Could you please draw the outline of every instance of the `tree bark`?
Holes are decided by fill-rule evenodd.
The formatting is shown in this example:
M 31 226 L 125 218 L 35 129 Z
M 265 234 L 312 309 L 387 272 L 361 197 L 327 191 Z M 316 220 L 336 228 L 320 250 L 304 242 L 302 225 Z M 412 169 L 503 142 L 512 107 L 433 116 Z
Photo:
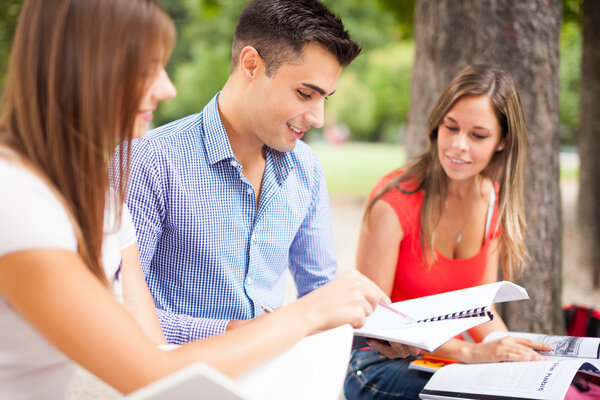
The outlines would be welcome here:
M 578 136 L 578 146 L 580 157 L 579 197 L 578 202 L 578 224 L 580 231 L 580 262 L 582 273 L 591 273 L 595 287 L 600 287 L 600 119 L 599 109 L 600 105 L 600 1 L 583 1 L 583 51 L 581 65 L 580 106 L 580 128 Z
M 529 136 L 530 152 L 525 179 L 525 209 L 528 225 L 526 241 L 530 257 L 524 273 L 517 282 L 527 288 L 531 300 L 507 304 L 502 310 L 502 315 L 510 329 L 548 333 L 564 333 L 564 324 L 561 309 L 561 241 L 562 225 L 559 180 L 559 108 L 558 104 L 559 82 L 558 66 L 560 29 L 562 22 L 562 2 L 558 0 L 418 0 L 415 11 L 415 31 L 416 55 L 411 86 L 411 108 L 409 112 L 405 146 L 409 158 L 422 150 L 426 142 L 426 121 L 432 106 L 450 79 L 467 64 L 482 63 L 495 65 L 507 71 L 517 83 L 522 98 Z

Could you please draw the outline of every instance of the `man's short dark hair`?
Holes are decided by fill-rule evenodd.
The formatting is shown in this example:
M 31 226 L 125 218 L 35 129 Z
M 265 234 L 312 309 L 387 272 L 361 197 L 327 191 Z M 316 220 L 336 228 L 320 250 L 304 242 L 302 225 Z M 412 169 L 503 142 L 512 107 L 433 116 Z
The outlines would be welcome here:
M 318 0 L 253 0 L 245 8 L 239 18 L 235 31 L 232 52 L 232 71 L 235 69 L 242 49 L 246 46 L 254 46 L 265 63 L 267 75 L 271 75 L 283 63 L 299 55 L 307 44 L 312 43 L 320 45 L 334 56 L 342 67 L 349 65 L 360 53 L 361 49 L 359 45 L 353 41 L 340 19 Z

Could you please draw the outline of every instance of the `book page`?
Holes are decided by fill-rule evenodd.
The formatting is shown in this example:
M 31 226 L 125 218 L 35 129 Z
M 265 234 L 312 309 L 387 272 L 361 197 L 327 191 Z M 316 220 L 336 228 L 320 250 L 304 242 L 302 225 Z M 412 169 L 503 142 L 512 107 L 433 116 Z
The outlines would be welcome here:
M 393 329 L 387 329 L 377 326 L 374 328 L 368 323 L 362 328 L 355 330 L 355 335 L 407 344 L 413 346 L 432 352 L 444 343 L 465 331 L 470 329 L 478 325 L 489 321 L 489 317 L 485 316 L 483 317 L 475 317 L 419 323 L 401 326 Z
M 501 399 L 505 398 L 553 400 L 564 398 L 570 384 L 576 373 L 580 368 L 598 370 L 600 366 L 600 361 L 594 360 L 589 362 L 576 359 L 553 359 L 545 361 L 493 363 L 485 364 L 454 364 L 443 367 L 435 373 L 420 394 L 420 399 L 457 398 L 485 399 L 490 398 Z
M 489 307 L 494 303 L 508 301 L 521 300 L 528 299 L 528 295 L 525 289 L 510 282 L 502 281 L 495 283 L 454 291 L 393 303 L 391 307 L 417 320 L 426 319 L 476 308 Z M 375 312 L 377 312 L 383 307 L 378 307 Z
M 355 330 L 355 335 L 397 342 L 415 346 L 429 351 L 433 351 L 443 344 L 457 335 L 489 320 L 488 315 L 482 316 L 419 323 L 411 323 L 409 319 L 418 320 L 427 319 L 442 315 L 458 313 L 466 310 L 484 307 L 491 307 L 492 302 L 497 299 L 504 301 L 513 300 L 527 299 L 528 295 L 524 288 L 509 282 L 504 282 L 495 283 L 394 303 L 389 306 L 408 317 L 403 317 L 392 311 L 380 306 L 368 317 L 363 328 Z
M 563 336 L 518 332 L 491 332 L 483 341 L 489 341 L 499 339 L 508 335 L 536 340 L 536 341 L 552 345 L 553 351 L 541 351 L 540 353 L 547 356 L 560 357 L 570 357 L 600 359 L 600 338 Z

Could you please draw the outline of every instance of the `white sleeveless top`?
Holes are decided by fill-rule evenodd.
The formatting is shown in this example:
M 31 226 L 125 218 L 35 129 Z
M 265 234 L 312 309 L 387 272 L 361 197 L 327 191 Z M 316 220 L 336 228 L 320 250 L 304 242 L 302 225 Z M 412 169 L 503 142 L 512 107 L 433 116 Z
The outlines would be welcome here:
M 77 253 L 77 242 L 72 225 L 62 205 L 42 180 L 26 169 L 0 158 L 0 258 L 10 253 L 23 250 L 47 248 L 68 250 Z M 53 346 L 26 320 L 14 309 L 0 293 L 0 399 L 66 399 L 71 378 L 75 370 L 75 364 Z M 108 201 L 105 217 L 105 234 L 102 252 L 102 259 L 109 281 L 114 282 L 113 277 L 121 262 L 120 250 L 128 247 L 135 243 L 135 231 L 128 211 L 123 212 L 124 222 L 118 231 L 115 230 L 114 201 Z

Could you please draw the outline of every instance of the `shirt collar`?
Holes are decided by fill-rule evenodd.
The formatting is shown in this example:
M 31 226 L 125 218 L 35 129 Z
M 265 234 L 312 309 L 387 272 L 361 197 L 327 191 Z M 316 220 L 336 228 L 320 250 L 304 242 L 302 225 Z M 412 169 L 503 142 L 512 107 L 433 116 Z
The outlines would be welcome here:
M 220 93 L 219 91 L 205 107 L 202 113 L 203 115 L 203 125 L 205 149 L 207 153 L 208 161 L 212 165 L 221 161 L 231 159 L 235 159 L 235 157 L 228 138 L 219 113 L 217 100 Z
M 282 184 L 287 178 L 290 172 L 293 167 L 293 150 L 288 152 L 280 152 L 271 148 L 266 147 L 266 156 L 271 155 L 273 162 L 274 168 L 277 178 L 279 184 Z
M 224 160 L 234 160 L 235 156 L 232 149 L 218 110 L 218 104 L 217 100 L 220 93 L 219 91 L 205 107 L 203 111 L 203 127 L 205 139 L 205 147 L 207 154 L 209 163 L 212 165 Z M 278 183 L 281 184 L 286 180 L 293 166 L 293 150 L 289 152 L 280 152 L 266 146 L 265 156 L 272 157 L 274 167 L 277 177 Z

